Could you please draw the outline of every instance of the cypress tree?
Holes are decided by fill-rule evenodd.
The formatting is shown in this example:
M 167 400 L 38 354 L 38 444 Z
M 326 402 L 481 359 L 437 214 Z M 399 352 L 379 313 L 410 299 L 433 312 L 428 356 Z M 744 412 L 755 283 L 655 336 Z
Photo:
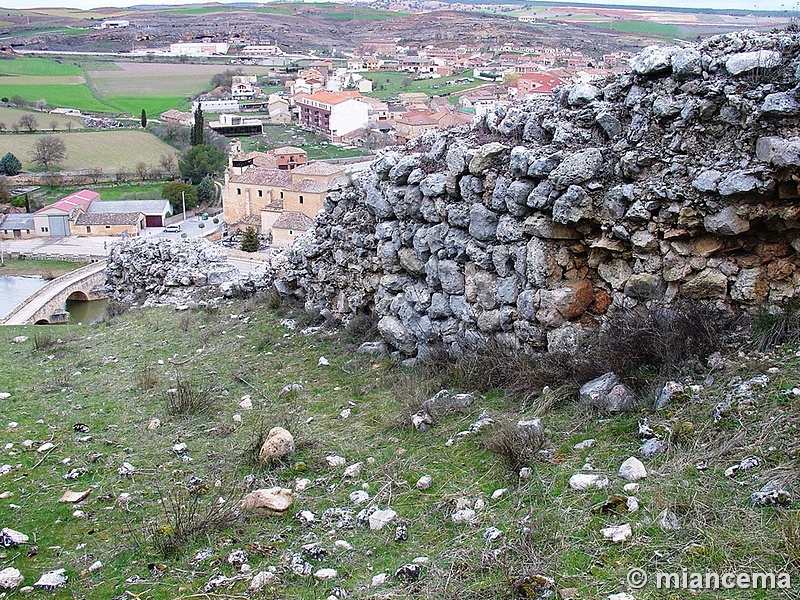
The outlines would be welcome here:
M 244 233 L 241 242 L 241 250 L 247 252 L 257 252 L 260 246 L 258 236 L 254 227 L 248 226 Z
M 147 117 L 146 110 L 142 108 L 141 115 L 141 124 L 142 128 L 146 128 L 147 124 Z
M 190 143 L 193 146 L 203 145 L 204 141 L 204 116 L 201 107 L 198 105 L 197 109 L 194 114 L 194 123 L 191 130 Z

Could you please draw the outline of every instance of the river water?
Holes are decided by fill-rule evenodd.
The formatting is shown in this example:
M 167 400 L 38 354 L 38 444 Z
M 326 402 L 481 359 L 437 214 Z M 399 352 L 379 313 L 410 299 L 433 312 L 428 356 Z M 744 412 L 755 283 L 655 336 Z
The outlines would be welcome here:
M 48 283 L 39 276 L 18 276 L 0 275 L 0 317 L 4 317 L 21 302 L 36 291 Z
M 4 317 L 26 298 L 44 286 L 48 282 L 37 276 L 16 276 L 0 275 L 0 318 Z M 87 324 L 102 317 L 108 303 L 106 299 L 102 299 L 89 302 L 73 301 L 67 301 L 65 309 L 70 313 L 70 324 L 80 323 Z

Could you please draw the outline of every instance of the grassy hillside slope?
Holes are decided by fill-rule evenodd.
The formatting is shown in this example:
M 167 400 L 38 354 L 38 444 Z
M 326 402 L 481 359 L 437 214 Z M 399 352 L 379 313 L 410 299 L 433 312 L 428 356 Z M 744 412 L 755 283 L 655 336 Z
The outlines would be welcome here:
M 797 438 L 800 350 L 794 343 L 771 355 L 734 349 L 722 370 L 702 369 L 691 388 L 677 395 L 661 410 L 609 417 L 553 392 L 523 402 L 494 389 L 476 394 L 468 407 L 434 410 L 430 429 L 412 428 L 410 415 L 441 388 L 473 393 L 466 381 L 486 379 L 469 368 L 424 370 L 357 353 L 348 335 L 304 326 L 303 317 L 270 300 L 225 303 L 219 310 L 140 309 L 94 326 L 3 328 L 0 333 L 0 391 L 11 395 L 1 400 L 0 465 L 10 465 L 0 477 L 0 525 L 29 535 L 29 542 L 2 551 L 0 567 L 18 567 L 30 586 L 43 572 L 64 568 L 70 580 L 53 598 L 325 598 L 342 587 L 354 598 L 537 598 L 537 576 L 551 577 L 562 598 L 601 598 L 627 590 L 626 575 L 631 567 L 654 571 L 788 571 L 796 576 L 800 557 L 800 521 L 796 507 L 752 507 L 749 495 L 772 479 L 791 487 L 799 475 Z M 655 458 L 643 459 L 649 475 L 639 483 L 637 512 L 595 509 L 623 488 L 618 466 L 640 448 L 639 421 L 662 433 L 668 450 Z M 244 491 L 275 486 L 296 489 L 294 504 L 283 516 L 254 516 L 233 510 Z M 288 460 L 268 465 L 257 462 L 258 443 L 273 426 L 285 426 L 294 436 L 297 450 Z M 568 478 L 588 465 L 611 479 L 608 489 L 578 492 L 569 488 Z M 396 510 L 397 519 L 379 531 L 353 521 L 360 509 L 372 506 Z M 316 570 L 333 567 L 338 572 L 329 582 L 294 573 L 288 565 L 296 552 Z M 528 438 L 528 450 L 513 433 L 517 419 L 542 416 L 545 434 Z M 633 536 L 623 544 L 605 540 L 600 528 L 629 522 Z M 728 590 L 726 599 L 793 597 L 783 591 Z M 418 581 L 406 582 L 391 576 L 397 568 L 416 559 L 423 567 Z M 648 586 L 632 592 L 637 600 L 686 596 Z M 676 513 L 681 529 L 666 532 L 654 521 L 665 508 Z M 752 454 L 760 459 L 758 467 L 727 476 L 724 470 Z M 738 399 L 717 423 L 710 413 L 727 394 Z M 247 591 L 254 574 L 274 567 L 262 591 Z M 65 491 L 90 491 L 77 505 L 58 501 Z M 453 515 L 465 508 L 476 510 L 473 522 L 453 523 Z M 173 414 L 178 398 L 197 405 L 185 415 Z M 470 425 L 488 416 L 495 422 L 469 434 Z M 395 541 L 398 523 L 407 526 L 407 541 Z M 739 383 L 764 375 L 742 396 Z M 427 474 L 433 479 L 429 489 L 418 489 L 417 481 Z M 327 456 L 344 456 L 344 466 L 329 466 Z M 366 492 L 370 500 L 356 507 L 354 492 Z M 360 472 L 346 477 L 344 467 L 358 463 Z M 372 586 L 374 575 L 389 574 L 387 582 Z M 575 443 L 594 438 L 594 446 L 574 449 Z M 692 598 L 718 598 L 717 592 L 699 592 Z M 245 549 L 248 569 L 236 563 Z M 495 540 L 486 531 L 491 526 L 502 532 Z M 325 551 L 301 549 L 317 542 Z M 123 462 L 136 468 L 126 475 Z

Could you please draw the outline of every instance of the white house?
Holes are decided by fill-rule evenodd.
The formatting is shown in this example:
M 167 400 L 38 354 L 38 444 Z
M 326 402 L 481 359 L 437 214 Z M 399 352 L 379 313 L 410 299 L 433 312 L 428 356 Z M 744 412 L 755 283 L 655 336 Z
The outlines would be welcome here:
M 321 135 L 325 135 L 334 141 L 338 141 L 344 136 L 358 129 L 366 128 L 369 121 L 369 106 L 358 99 L 361 95 L 357 92 L 342 92 L 338 93 L 321 91 L 307 96 L 301 96 L 297 101 L 300 111 L 300 122 L 301 126 Z
M 240 112 L 239 100 L 231 99 L 225 100 L 205 100 L 192 102 L 192 113 L 197 112 L 198 105 L 204 113 L 231 113 Z

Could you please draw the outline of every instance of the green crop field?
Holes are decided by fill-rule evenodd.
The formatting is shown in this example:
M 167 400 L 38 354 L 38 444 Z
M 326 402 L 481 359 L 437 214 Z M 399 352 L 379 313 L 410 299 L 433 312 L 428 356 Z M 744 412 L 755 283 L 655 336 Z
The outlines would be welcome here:
M 595 22 L 588 22 L 583 24 L 600 29 L 611 29 L 617 31 L 628 33 L 640 33 L 673 38 L 679 37 L 680 33 L 680 28 L 676 25 L 637 20 L 625 20 L 615 21 Z
M 0 78 L 0 95 L 11 98 L 15 96 L 19 96 L 28 101 L 34 102 L 43 98 L 51 106 L 77 109 L 87 112 L 117 112 L 116 108 L 96 98 L 84 84 L 66 85 L 24 85 L 4 84 L 10 78 Z
M 139 130 L 104 131 L 67 133 L 60 136 L 65 142 L 67 147 L 67 157 L 59 166 L 65 170 L 76 170 L 92 168 L 100 168 L 109 173 L 121 171 L 132 171 L 139 162 L 145 162 L 148 166 L 157 167 L 160 156 L 177 154 L 176 150 L 148 132 Z M 30 156 L 37 139 L 44 134 L 0 134 L 0 156 L 12 151 L 23 164 L 23 169 L 30 170 L 37 167 L 31 162 Z
M 307 15 L 311 14 L 333 19 L 378 20 L 389 18 L 394 18 L 403 14 L 399 12 L 360 7 L 343 6 L 331 3 L 305 3 L 301 4 L 285 4 L 275 7 L 268 7 L 248 8 L 248 12 L 255 12 L 267 14 L 292 15 Z M 172 8 L 158 12 L 163 13 L 193 16 L 223 12 L 232 12 L 232 8 L 217 6 L 206 6 L 208 7 L 185 8 Z
M 50 76 L 78 76 L 83 75 L 83 71 L 75 65 L 71 64 L 66 64 L 58 61 L 35 58 L 22 57 L 20 58 L 0 60 L 0 75 Z
M 373 82 L 373 92 L 365 95 L 383 99 L 394 97 L 403 92 L 422 92 L 431 97 L 436 96 L 450 95 L 485 84 L 485 81 L 477 80 L 465 83 L 451 84 L 447 83 L 457 79 L 472 78 L 472 71 L 467 71 L 457 75 L 435 79 L 413 80 L 413 74 L 396 71 L 363 72 L 364 77 Z

